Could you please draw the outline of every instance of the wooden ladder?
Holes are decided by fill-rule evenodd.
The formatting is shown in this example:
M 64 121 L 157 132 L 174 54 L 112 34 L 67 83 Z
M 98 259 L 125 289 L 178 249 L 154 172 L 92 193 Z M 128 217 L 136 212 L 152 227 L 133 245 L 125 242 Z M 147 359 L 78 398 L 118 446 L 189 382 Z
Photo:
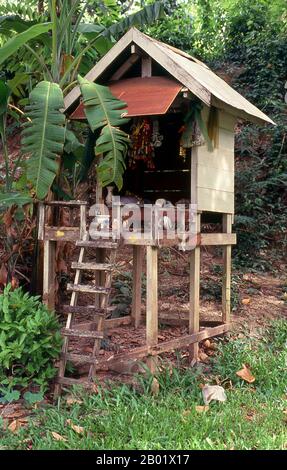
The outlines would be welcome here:
M 74 283 L 67 286 L 67 290 L 72 292 L 70 305 L 64 307 L 64 312 L 68 314 L 67 318 L 66 325 L 62 332 L 64 338 L 54 396 L 56 400 L 61 394 L 62 385 L 66 385 L 81 384 L 87 386 L 91 385 L 95 372 L 96 358 L 101 347 L 101 342 L 104 338 L 105 317 L 109 309 L 109 300 L 111 288 L 113 264 L 114 265 L 118 243 L 105 239 L 87 240 L 88 236 L 86 232 L 83 240 L 76 241 L 76 246 L 80 247 L 80 251 L 78 261 L 72 263 L 72 269 L 75 269 L 75 274 Z M 76 379 L 65 377 L 66 365 L 68 361 L 85 363 L 90 365 L 87 381 L 83 382 Z M 71 337 L 82 338 L 89 338 L 94 340 L 93 350 L 91 355 L 80 355 L 69 352 L 69 340 Z M 96 321 L 96 329 L 91 331 L 77 328 L 77 324 L 74 323 L 76 314 L 93 315 Z M 78 306 L 78 293 L 90 293 L 95 295 L 95 305 Z M 81 284 L 81 275 L 83 270 L 95 272 L 96 276 L 96 281 L 98 285 L 85 284 Z M 96 248 L 96 261 L 92 262 L 84 260 L 87 248 Z M 108 263 L 103 261 L 108 257 L 110 258 Z

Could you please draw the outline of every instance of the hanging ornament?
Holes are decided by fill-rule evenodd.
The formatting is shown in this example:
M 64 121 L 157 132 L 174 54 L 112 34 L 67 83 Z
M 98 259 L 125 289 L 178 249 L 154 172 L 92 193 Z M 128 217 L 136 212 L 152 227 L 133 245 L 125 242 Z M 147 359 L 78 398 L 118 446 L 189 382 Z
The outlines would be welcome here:
M 153 132 L 153 128 L 151 120 L 147 118 L 141 118 L 132 126 L 130 135 L 131 141 L 131 148 L 129 152 L 129 167 L 135 168 L 137 161 L 143 161 L 146 165 L 148 169 L 155 169 L 154 160 L 154 155 Z
M 159 133 L 159 124 L 158 120 L 154 120 L 153 123 L 153 127 L 152 142 L 154 147 L 157 148 L 161 146 L 162 145 L 163 137 L 164 136 Z
M 213 150 L 213 146 L 211 141 L 209 137 L 207 128 L 201 116 L 202 104 L 197 101 L 191 101 L 189 105 L 189 109 L 184 119 L 184 126 L 180 129 L 181 135 L 180 145 L 185 148 L 191 148 L 195 146 L 203 145 L 205 142 L 207 145 L 209 150 Z

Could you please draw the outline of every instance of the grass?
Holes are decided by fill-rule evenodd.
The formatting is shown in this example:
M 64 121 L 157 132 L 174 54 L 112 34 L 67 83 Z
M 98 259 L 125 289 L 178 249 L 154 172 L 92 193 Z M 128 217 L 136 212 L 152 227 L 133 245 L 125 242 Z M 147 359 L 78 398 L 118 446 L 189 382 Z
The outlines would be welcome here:
M 79 390 L 74 390 L 73 394 L 80 402 L 69 406 L 64 397 L 59 407 L 50 406 L 45 409 L 36 411 L 28 426 L 20 429 L 15 433 L 5 430 L 0 431 L 1 449 L 85 449 L 104 450 L 113 449 L 167 450 L 174 449 L 283 449 L 287 447 L 286 416 L 286 391 L 287 385 L 286 360 L 287 322 L 280 319 L 269 326 L 262 337 L 245 337 L 218 343 L 218 352 L 211 366 L 207 372 L 200 368 L 190 370 L 179 367 L 172 370 L 166 368 L 158 377 L 160 387 L 158 395 L 151 395 L 151 377 L 140 380 L 140 387 L 136 390 L 125 385 L 100 388 L 98 394 L 86 394 Z M 196 412 L 196 405 L 203 405 L 200 384 L 205 383 L 215 384 L 217 380 L 226 388 L 227 399 L 226 403 L 212 402 L 207 412 Z M 252 384 L 244 383 L 235 373 L 242 367 L 242 363 L 248 365 L 257 380 Z M 67 422 L 68 418 L 73 424 L 83 427 L 83 434 L 78 434 Z M 58 441 L 52 436 L 53 431 L 64 437 L 66 441 Z

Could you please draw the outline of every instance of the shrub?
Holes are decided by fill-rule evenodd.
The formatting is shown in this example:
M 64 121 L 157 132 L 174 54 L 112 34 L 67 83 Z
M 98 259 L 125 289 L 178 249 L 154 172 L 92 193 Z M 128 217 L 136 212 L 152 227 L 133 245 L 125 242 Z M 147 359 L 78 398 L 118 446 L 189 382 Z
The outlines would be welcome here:
M 53 363 L 60 353 L 61 345 L 60 325 L 54 313 L 49 311 L 47 307 L 39 301 L 39 297 L 31 296 L 20 288 L 13 290 L 9 284 L 0 296 L 0 385 L 5 389 L 15 387 L 26 387 L 29 385 L 38 385 L 42 391 L 46 388 L 49 380 L 54 377 L 56 370 Z

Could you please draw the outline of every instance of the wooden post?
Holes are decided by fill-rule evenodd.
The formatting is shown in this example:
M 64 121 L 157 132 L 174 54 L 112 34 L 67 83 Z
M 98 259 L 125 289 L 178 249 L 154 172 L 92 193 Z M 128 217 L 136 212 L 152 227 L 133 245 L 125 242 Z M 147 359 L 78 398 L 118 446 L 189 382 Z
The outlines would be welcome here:
M 142 273 L 143 251 L 143 247 L 134 245 L 133 248 L 133 282 L 132 305 L 132 312 L 131 314 L 133 323 L 136 329 L 139 327 L 141 319 L 141 299 L 142 277 Z
M 141 77 L 143 78 L 152 76 L 152 60 L 150 56 L 142 56 L 141 67 Z
M 40 202 L 38 206 L 38 240 L 44 240 L 45 221 L 45 207 L 44 203 Z
M 147 346 L 155 346 L 158 342 L 158 247 L 154 246 L 147 246 L 147 251 L 146 255 L 147 261 L 146 286 L 146 340 Z M 152 373 L 156 372 L 157 366 L 157 357 L 148 356 L 147 361 L 147 365 Z
M 80 206 L 80 238 L 81 240 L 85 240 L 86 239 L 87 231 L 87 206 L 83 204 L 83 205 Z
M 230 323 L 231 307 L 231 251 L 232 245 L 228 245 L 223 247 L 223 274 L 222 297 L 222 319 L 223 323 Z M 223 214 L 223 219 L 222 228 L 224 233 L 232 233 L 232 214 Z
M 200 246 L 196 246 L 191 252 L 190 257 L 190 299 L 189 322 L 189 334 L 193 334 L 199 332 L 199 305 L 200 283 Z M 189 349 L 190 357 L 190 361 L 198 359 L 198 342 L 192 343 Z M 200 233 L 200 229 L 201 215 L 197 213 L 195 227 L 196 233 Z
M 56 274 L 55 269 L 56 244 L 56 242 L 49 240 L 44 240 L 44 261 L 43 284 L 43 302 L 47 305 L 49 309 L 54 310 L 55 306 L 55 278 Z

